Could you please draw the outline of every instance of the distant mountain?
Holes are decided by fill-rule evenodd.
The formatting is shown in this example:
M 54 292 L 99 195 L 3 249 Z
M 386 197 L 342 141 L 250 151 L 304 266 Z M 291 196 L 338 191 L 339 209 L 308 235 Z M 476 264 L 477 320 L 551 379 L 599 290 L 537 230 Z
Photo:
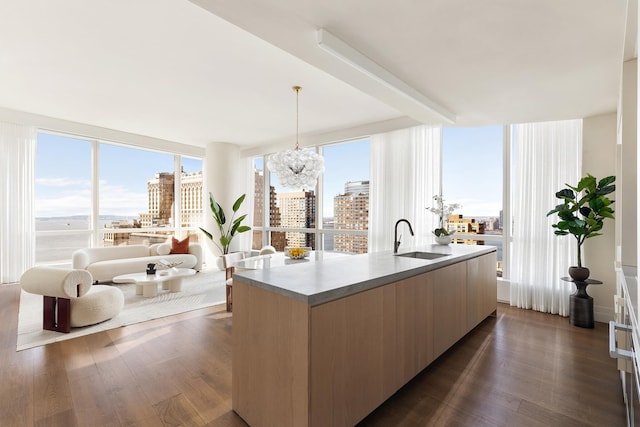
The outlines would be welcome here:
M 39 221 L 59 221 L 74 220 L 78 220 L 89 221 L 89 215 L 73 215 L 71 216 L 45 217 L 36 217 L 35 219 Z M 98 220 L 110 220 L 133 219 L 138 219 L 140 216 L 128 216 L 106 215 L 100 215 Z

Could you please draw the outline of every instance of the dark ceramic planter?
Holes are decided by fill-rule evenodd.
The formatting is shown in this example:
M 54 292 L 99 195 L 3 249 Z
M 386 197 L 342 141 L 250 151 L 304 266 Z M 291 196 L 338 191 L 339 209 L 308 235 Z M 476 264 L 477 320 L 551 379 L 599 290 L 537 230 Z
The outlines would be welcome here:
M 584 267 L 580 267 L 572 266 L 573 267 L 569 267 L 569 271 L 568 272 L 570 277 L 575 281 L 584 282 L 589 276 L 590 272 L 588 268 Z

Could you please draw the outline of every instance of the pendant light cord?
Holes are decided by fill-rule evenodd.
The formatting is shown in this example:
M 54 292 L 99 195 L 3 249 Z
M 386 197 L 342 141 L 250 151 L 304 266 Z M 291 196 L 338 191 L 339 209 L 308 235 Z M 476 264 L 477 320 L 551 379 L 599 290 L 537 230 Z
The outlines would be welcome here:
M 301 88 L 300 86 L 293 86 L 292 89 L 297 92 L 296 93 L 296 147 L 296 151 L 300 151 L 299 144 L 299 92 Z

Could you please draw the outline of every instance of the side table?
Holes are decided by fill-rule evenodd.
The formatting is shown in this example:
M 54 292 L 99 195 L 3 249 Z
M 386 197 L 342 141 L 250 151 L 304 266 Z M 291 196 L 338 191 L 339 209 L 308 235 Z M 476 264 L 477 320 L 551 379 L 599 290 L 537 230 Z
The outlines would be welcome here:
M 603 283 L 602 281 L 591 279 L 587 279 L 584 281 L 576 281 L 570 277 L 562 277 L 562 281 L 572 282 L 576 285 L 577 291 L 570 296 L 570 323 L 575 326 L 586 328 L 594 328 L 593 298 L 587 294 L 587 285 L 599 285 Z

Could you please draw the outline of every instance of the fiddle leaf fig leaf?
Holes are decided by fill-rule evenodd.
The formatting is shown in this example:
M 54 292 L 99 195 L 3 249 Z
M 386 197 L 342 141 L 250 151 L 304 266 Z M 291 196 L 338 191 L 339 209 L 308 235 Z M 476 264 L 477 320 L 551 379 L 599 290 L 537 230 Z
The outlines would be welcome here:
M 600 213 L 601 215 L 602 216 L 606 218 L 615 219 L 615 218 L 612 212 L 606 211 L 604 211 Z
M 598 187 L 605 187 L 614 182 L 615 182 L 616 177 L 614 176 L 609 176 L 600 180 L 598 184 Z
M 577 265 L 582 266 L 582 253 L 580 249 L 586 238 L 590 238 L 600 235 L 603 228 L 605 218 L 614 219 L 614 211 L 611 206 L 615 202 L 606 196 L 615 191 L 615 176 L 609 176 L 599 180 L 590 174 L 581 178 L 576 186 L 565 184 L 566 188 L 562 189 L 555 194 L 557 198 L 561 199 L 565 202 L 547 213 L 547 217 L 554 213 L 558 215 L 558 222 L 552 225 L 555 235 L 562 236 L 570 234 L 576 238 L 578 259 Z
M 596 178 L 589 174 L 588 175 L 584 177 L 579 181 L 578 186 L 578 191 L 587 190 L 591 191 L 589 192 L 595 191 L 596 185 Z
M 587 217 L 592 213 L 592 209 L 588 207 L 581 207 L 579 210 L 581 215 Z
M 575 194 L 572 190 L 568 189 L 564 189 L 559 191 L 554 195 L 558 198 L 564 199 L 568 199 L 572 200 L 575 199 Z
M 616 187 L 615 185 L 611 185 L 604 187 L 597 190 L 597 194 L 602 195 L 610 194 L 611 193 L 615 191 Z

